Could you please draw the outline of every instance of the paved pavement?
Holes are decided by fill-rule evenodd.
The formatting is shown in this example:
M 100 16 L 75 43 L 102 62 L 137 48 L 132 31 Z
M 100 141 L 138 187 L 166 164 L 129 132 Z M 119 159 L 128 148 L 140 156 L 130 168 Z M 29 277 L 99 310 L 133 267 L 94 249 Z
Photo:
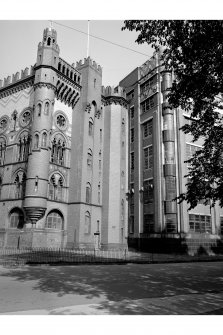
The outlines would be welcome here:
M 0 267 L 0 314 L 50 315 L 80 315 L 84 314 L 89 315 L 120 314 L 129 315 L 133 314 L 146 315 L 174 315 L 223 314 L 223 262 L 215 262 L 207 263 L 158 264 L 98 265 L 60 266 L 26 266 L 19 268 L 6 268 Z

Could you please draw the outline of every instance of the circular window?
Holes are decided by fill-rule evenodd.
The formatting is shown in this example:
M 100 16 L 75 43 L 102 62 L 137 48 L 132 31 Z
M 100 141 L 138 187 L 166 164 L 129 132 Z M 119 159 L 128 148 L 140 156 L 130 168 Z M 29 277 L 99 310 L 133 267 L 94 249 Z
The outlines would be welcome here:
M 30 123 L 31 119 L 31 114 L 30 110 L 27 110 L 23 112 L 20 118 L 21 127 L 22 125 L 23 127 L 28 125 Z
M 3 116 L 0 120 L 0 133 L 4 132 L 7 128 L 8 124 L 8 118 L 5 116 Z
M 56 124 L 59 129 L 64 130 L 67 128 L 67 121 L 64 115 L 60 114 L 57 114 L 56 119 Z

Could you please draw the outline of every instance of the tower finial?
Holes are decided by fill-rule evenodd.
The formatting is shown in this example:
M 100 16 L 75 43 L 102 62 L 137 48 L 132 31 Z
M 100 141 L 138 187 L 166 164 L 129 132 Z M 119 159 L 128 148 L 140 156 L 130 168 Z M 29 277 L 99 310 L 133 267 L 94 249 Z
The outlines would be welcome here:
M 53 22 L 54 21 L 50 20 L 50 25 L 49 30 L 51 31 L 53 28 Z

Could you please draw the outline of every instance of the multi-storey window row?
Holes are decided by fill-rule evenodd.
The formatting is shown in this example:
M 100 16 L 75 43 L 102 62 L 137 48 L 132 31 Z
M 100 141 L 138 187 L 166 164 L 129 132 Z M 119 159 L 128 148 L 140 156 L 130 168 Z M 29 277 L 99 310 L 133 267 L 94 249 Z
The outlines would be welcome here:
M 212 232 L 211 221 L 211 216 L 209 215 L 193 214 L 189 214 L 189 227 L 190 231 L 196 232 L 199 233 L 210 233 Z
M 130 155 L 130 166 L 131 174 L 134 170 L 134 152 L 131 152 Z
M 151 145 L 143 149 L 144 153 L 144 170 L 152 170 L 153 168 L 153 146 Z
M 130 131 L 130 142 L 133 143 L 134 141 L 134 128 L 131 128 Z
M 134 106 L 131 106 L 130 109 L 130 118 L 133 119 L 134 119 Z
M 143 124 L 143 137 L 144 139 L 152 136 L 153 134 L 153 119 L 151 119 L 149 120 Z
M 154 107 L 155 107 L 155 101 L 154 96 L 147 98 L 146 100 L 141 103 L 141 112 L 142 114 L 147 112 Z
M 141 85 L 140 90 L 141 94 L 143 94 L 147 91 L 157 83 L 157 77 L 156 75 L 150 78 L 144 83 Z
M 196 151 L 200 150 L 201 148 L 201 146 L 191 144 L 187 143 L 186 144 L 186 161 L 192 158 Z M 188 161 L 187 164 L 188 168 L 190 165 L 190 164 Z

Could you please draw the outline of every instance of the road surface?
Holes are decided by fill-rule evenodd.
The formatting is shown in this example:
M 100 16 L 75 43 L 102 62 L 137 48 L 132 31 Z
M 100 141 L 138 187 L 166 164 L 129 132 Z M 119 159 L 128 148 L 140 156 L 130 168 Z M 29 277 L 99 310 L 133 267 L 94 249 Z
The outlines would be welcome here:
M 89 265 L 67 266 L 52 266 L 48 265 L 38 266 L 28 266 L 13 268 L 0 267 L 0 314 L 50 315 L 67 314 L 80 315 L 84 314 L 89 315 L 117 314 L 126 315 L 134 314 L 145 315 L 174 315 L 223 314 L 223 262 L 200 262 L 198 263 L 164 264 L 137 264 L 115 265 Z

